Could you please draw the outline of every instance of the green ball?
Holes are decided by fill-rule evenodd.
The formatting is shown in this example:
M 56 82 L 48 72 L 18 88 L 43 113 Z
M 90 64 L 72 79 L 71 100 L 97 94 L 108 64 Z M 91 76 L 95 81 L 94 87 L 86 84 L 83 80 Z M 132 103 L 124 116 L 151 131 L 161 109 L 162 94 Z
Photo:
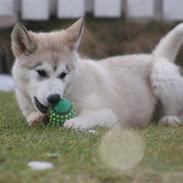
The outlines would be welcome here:
M 75 105 L 69 100 L 65 98 L 62 98 L 58 103 L 53 106 L 50 107 L 48 111 L 49 113 L 49 124 L 52 126 L 63 126 L 66 120 L 72 119 L 72 118 L 76 117 L 77 114 L 76 111 Z

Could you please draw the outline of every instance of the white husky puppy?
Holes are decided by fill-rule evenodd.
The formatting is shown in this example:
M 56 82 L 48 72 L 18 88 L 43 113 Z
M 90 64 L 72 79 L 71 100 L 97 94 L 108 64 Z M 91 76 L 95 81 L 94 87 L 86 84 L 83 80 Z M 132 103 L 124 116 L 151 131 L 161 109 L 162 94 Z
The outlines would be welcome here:
M 160 102 L 162 109 L 160 123 L 172 125 L 180 125 L 183 120 L 183 78 L 180 73 L 179 68 L 173 63 L 183 40 L 183 24 L 179 25 L 174 29 L 163 39 L 160 42 L 152 54 L 143 54 L 122 56 L 118 56 L 101 60 L 97 62 L 89 59 L 82 59 L 77 52 L 83 29 L 83 20 L 81 19 L 65 30 L 46 33 L 37 33 L 29 31 L 21 24 L 16 24 L 12 33 L 12 49 L 16 59 L 13 69 L 13 74 L 16 84 L 16 94 L 19 105 L 22 112 L 30 126 L 37 123 L 45 118 L 48 107 L 56 102 L 64 96 L 75 102 L 78 110 L 78 116 L 70 120 L 66 121 L 64 126 L 67 128 L 75 128 L 80 130 L 89 129 L 97 126 L 106 127 L 110 127 L 116 124 L 122 126 L 143 126 L 151 121 L 156 104 Z

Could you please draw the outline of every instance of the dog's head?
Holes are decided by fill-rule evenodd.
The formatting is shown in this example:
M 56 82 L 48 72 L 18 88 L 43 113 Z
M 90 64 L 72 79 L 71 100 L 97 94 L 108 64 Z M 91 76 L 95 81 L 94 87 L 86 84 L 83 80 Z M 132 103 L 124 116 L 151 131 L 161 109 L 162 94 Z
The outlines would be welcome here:
M 49 105 L 53 104 L 63 97 L 64 91 L 67 86 L 73 77 L 77 69 L 77 65 L 78 57 L 77 50 L 81 38 L 83 27 L 83 19 L 79 19 L 79 20 L 66 30 L 62 30 L 48 33 L 37 33 L 29 31 L 21 24 L 16 24 L 12 32 L 12 48 L 16 61 L 13 68 L 13 73 L 15 80 L 17 84 L 17 88 L 25 87 L 33 103 L 38 109 L 40 111 L 44 113 L 46 112 Z

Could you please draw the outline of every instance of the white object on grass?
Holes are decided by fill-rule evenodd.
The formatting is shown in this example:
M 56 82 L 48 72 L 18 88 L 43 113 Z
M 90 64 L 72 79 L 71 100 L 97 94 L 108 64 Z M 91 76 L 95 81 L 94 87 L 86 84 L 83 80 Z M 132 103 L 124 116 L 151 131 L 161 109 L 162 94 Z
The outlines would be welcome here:
M 51 158 L 58 158 L 59 154 L 57 153 L 48 153 L 47 156 Z
M 4 74 L 0 75 L 0 91 L 6 91 L 4 92 L 13 91 L 15 89 L 15 85 L 13 79 L 10 75 L 2 75 Z
M 97 134 L 96 130 L 91 129 L 87 131 L 89 132 L 87 133 L 96 134 Z
M 29 163 L 28 161 L 28 166 L 34 170 L 41 170 L 52 169 L 54 167 L 52 163 L 44 161 L 30 161 Z

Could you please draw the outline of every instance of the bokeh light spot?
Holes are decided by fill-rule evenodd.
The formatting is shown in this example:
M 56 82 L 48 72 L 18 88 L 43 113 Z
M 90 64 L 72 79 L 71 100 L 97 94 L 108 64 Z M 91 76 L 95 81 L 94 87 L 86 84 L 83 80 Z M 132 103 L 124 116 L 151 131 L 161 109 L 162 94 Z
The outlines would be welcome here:
M 145 146 L 144 140 L 142 138 L 138 133 L 132 130 L 122 130 L 114 129 L 109 131 L 104 135 L 98 148 L 98 153 L 99 157 L 103 163 L 104 164 L 109 167 L 120 171 L 125 171 L 129 170 L 133 168 L 143 159 Z

